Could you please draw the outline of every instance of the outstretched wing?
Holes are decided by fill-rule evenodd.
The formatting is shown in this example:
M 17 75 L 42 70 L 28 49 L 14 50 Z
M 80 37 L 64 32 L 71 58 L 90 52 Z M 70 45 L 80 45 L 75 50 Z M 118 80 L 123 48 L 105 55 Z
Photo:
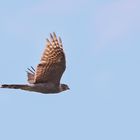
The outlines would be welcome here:
M 34 81 L 34 83 L 45 83 L 50 82 L 56 84 L 56 85 L 60 83 L 60 80 L 64 71 L 65 71 L 66 66 L 65 55 L 63 49 L 62 42 L 60 38 L 59 37 L 59 41 L 55 33 L 52 34 L 54 35 L 50 34 L 50 39 L 51 40 L 47 39 L 47 44 L 44 52 L 41 58 L 41 60 L 37 67 L 35 74 Z

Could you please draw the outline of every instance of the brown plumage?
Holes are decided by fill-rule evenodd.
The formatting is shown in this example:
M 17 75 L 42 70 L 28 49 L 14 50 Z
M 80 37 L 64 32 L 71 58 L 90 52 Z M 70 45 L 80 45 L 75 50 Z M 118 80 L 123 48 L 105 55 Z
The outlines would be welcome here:
M 66 63 L 65 56 L 61 39 L 60 36 L 58 39 L 55 33 L 52 34 L 54 35 L 50 34 L 50 39 L 51 40 L 47 39 L 47 43 L 43 54 L 40 62 L 37 66 L 36 70 L 32 67 L 29 69 L 28 67 L 27 75 L 29 84 L 23 85 L 6 85 L 8 84 L 1 85 L 1 88 L 11 88 L 27 90 L 32 91 L 44 93 L 58 93 L 65 90 L 69 89 L 69 87 L 68 86 L 64 84 L 60 84 L 60 80 L 64 72 L 66 67 Z

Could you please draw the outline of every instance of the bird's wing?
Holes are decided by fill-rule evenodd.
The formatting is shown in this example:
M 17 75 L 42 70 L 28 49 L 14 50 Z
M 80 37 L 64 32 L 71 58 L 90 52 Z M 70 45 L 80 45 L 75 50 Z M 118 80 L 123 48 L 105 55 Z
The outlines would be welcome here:
M 63 73 L 65 71 L 66 65 L 65 55 L 63 49 L 62 42 L 60 38 L 59 39 L 57 38 L 55 33 L 52 34 L 54 35 L 50 34 L 50 39 L 51 40 L 47 39 L 47 44 L 44 52 L 41 58 L 41 60 L 39 64 L 37 66 L 36 73 L 35 71 L 34 83 L 45 83 L 50 82 L 55 84 L 59 84 Z
M 34 83 L 35 73 L 35 69 L 31 66 L 32 67 L 27 69 L 29 70 L 25 72 L 27 72 L 27 78 L 29 79 L 27 79 L 30 84 L 33 84 Z

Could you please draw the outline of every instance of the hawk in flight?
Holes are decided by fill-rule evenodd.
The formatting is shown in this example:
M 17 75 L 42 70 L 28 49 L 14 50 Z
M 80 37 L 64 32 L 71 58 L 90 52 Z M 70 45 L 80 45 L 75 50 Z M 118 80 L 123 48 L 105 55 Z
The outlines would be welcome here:
M 20 89 L 25 90 L 43 93 L 47 94 L 50 93 L 58 93 L 69 89 L 68 85 L 64 84 L 60 84 L 60 80 L 64 72 L 66 67 L 66 63 L 65 56 L 61 39 L 60 36 L 58 39 L 55 33 L 51 34 L 50 35 L 50 41 L 48 38 L 47 41 L 46 47 L 40 61 L 40 62 L 37 66 L 36 70 L 32 67 L 29 69 L 28 67 L 27 75 L 29 84 L 4 84 L 0 86 L 2 88 Z

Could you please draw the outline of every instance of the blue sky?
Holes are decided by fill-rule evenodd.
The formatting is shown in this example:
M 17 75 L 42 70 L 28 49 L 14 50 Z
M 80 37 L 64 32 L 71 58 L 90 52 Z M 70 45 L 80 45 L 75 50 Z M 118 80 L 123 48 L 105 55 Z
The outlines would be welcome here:
M 0 38 L 1 42 L 0 61 L 1 68 L 0 77 L 0 83 L 26 83 L 26 67 L 35 66 L 38 64 L 45 45 L 45 39 L 49 37 L 49 33 L 55 31 L 57 35 L 61 36 L 66 54 L 67 58 L 67 69 L 64 74 L 62 79 L 62 83 L 66 83 L 70 86 L 71 90 L 55 95 L 46 95 L 30 92 L 18 90 L 0 89 L 0 139 L 7 140 L 28 140 L 32 139 L 37 140 L 39 139 L 44 140 L 48 139 L 51 140 L 74 140 L 78 139 L 83 140 L 125 140 L 140 140 L 140 115 L 139 111 L 140 103 L 140 64 L 139 66 L 140 58 L 139 54 L 140 50 L 140 15 L 139 0 L 81 0 L 71 0 L 67 1 L 61 0 L 46 0 L 35 1 L 31 0 L 17 1 L 18 0 L 9 1 L 5 0 L 0 2 L 0 15 L 1 19 L 0 26 Z

